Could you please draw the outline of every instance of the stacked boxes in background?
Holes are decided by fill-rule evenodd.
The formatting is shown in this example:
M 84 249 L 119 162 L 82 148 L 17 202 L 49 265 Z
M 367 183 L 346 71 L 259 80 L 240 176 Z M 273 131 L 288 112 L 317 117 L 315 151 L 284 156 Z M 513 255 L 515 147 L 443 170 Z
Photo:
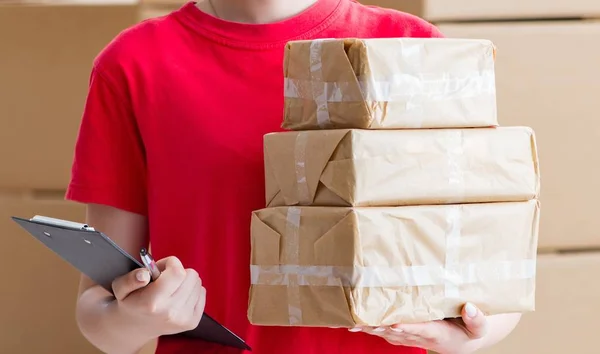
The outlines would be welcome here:
M 43 0 L 43 4 L 27 0 L 27 6 L 18 3 L 0 5 L 0 109 L 0 230 L 2 241 L 0 257 L 7 271 L 3 272 L 3 283 L 0 299 L 2 314 L 0 318 L 0 353 L 89 354 L 98 353 L 79 332 L 75 322 L 75 307 L 79 275 L 72 267 L 24 232 L 9 217 L 14 216 L 30 217 L 37 214 L 83 222 L 86 213 L 82 206 L 64 201 L 64 191 L 68 183 L 75 141 L 87 90 L 93 60 L 103 47 L 122 30 L 136 23 L 138 14 L 137 5 L 82 5 L 83 1 L 70 3 L 63 0 L 59 5 Z
M 600 110 L 600 65 L 600 2 L 592 0 L 518 0 L 496 1 L 440 0 L 358 0 L 362 3 L 387 7 L 410 12 L 435 23 L 447 37 L 491 39 L 498 46 L 497 83 L 500 120 L 505 124 L 524 124 L 534 128 L 538 136 L 539 153 L 544 167 L 544 192 L 540 199 L 544 206 L 544 214 L 540 226 L 536 312 L 525 316 L 513 334 L 499 345 L 481 353 L 488 354 L 571 353 L 592 354 L 597 352 L 594 329 L 600 309 L 600 283 L 594 277 L 600 270 L 600 219 L 597 215 L 597 201 L 600 194 L 600 167 L 593 152 L 600 150 L 600 122 L 597 118 Z
M 284 127 L 293 131 L 265 135 L 266 208 L 252 213 L 251 289 L 248 315 L 251 322 L 259 325 L 349 327 L 357 325 L 375 326 L 435 320 L 460 316 L 461 305 L 470 300 L 488 314 L 530 311 L 534 309 L 536 252 L 539 217 L 539 175 L 536 146 L 532 129 L 521 127 L 497 127 L 494 66 L 495 52 L 492 42 L 478 40 L 400 39 L 294 41 L 286 47 L 284 68 L 286 81 Z
M 28 217 L 39 214 L 83 222 L 85 211 L 82 206 L 64 201 L 64 194 L 69 178 L 75 141 L 87 91 L 89 78 L 94 59 L 107 44 L 122 31 L 143 19 L 164 15 L 180 7 L 186 1 L 158 0 L 139 1 L 135 0 L 0 0 L 0 41 L 3 55 L 0 55 L 0 160 L 5 168 L 0 168 L 0 229 L 4 246 L 0 248 L 0 258 L 11 267 L 11 272 L 6 273 L 5 286 L 0 294 L 0 303 L 5 304 L 0 322 L 0 353 L 84 354 L 100 353 L 86 341 L 77 328 L 74 314 L 79 275 L 73 268 L 26 234 L 10 220 L 10 216 Z M 154 343 L 150 343 L 141 353 L 153 353 Z M 44 294 L 44 299 L 40 302 L 40 294 Z
M 139 19 L 141 21 L 148 19 L 159 17 L 167 15 L 173 11 L 178 9 L 182 6 L 188 1 L 184 0 L 140 0 L 140 4 Z

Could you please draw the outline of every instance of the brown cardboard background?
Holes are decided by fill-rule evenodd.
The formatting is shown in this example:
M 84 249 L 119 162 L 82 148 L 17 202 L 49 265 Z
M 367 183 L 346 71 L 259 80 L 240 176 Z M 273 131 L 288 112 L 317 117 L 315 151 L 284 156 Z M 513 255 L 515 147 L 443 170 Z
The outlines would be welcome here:
M 3 243 L 0 249 L 0 258 L 4 265 L 2 293 L 0 291 L 0 301 L 2 312 L 0 319 L 0 353 L 87 354 L 99 353 L 80 333 L 75 320 L 75 308 L 79 273 L 73 268 L 12 221 L 11 216 L 28 217 L 42 215 L 83 222 L 85 218 L 85 206 L 58 200 L 42 200 L 2 195 L 0 199 L 0 230 Z M 149 354 L 154 352 L 155 343 L 149 343 L 139 354 Z
M 114 6 L 68 5 L 52 6 L 34 5 L 28 6 L 9 5 L 0 7 L 0 35 L 1 51 L 11 55 L 0 55 L 0 161 L 3 167 L 0 171 L 0 187 L 15 188 L 65 189 L 69 178 L 74 145 L 85 100 L 88 81 L 94 58 L 119 32 L 137 21 L 137 6 Z
M 414 14 L 436 22 L 471 20 L 523 19 L 552 18 L 600 18 L 600 2 L 593 0 L 504 0 L 500 1 L 480 0 L 357 0 L 363 4 L 376 5 L 400 10 Z
M 494 347 L 477 352 L 483 354 L 562 354 L 568 353 L 587 354 L 594 354 L 598 353 L 596 340 L 597 332 L 596 319 L 600 309 L 600 283 L 594 280 L 595 275 L 600 271 L 600 253 L 576 253 L 563 255 L 546 255 L 540 256 L 538 261 L 537 300 L 536 311 L 524 315 L 520 323 L 511 335 Z
M 537 308 L 536 312 L 524 315 L 516 330 L 504 341 L 495 347 L 481 352 L 481 354 L 563 354 L 567 353 L 588 354 L 598 354 L 597 343 L 597 331 L 596 320 L 600 310 L 600 285 L 596 276 L 600 271 L 600 252 L 590 254 L 581 254 L 540 256 L 538 264 L 537 295 Z
M 172 4 L 164 5 L 159 5 L 150 4 L 146 5 L 142 5 L 139 12 L 138 19 L 141 21 L 148 19 L 165 16 L 178 9 L 181 6 Z
M 0 316 L 0 353 L 32 353 L 57 354 L 72 353 L 85 354 L 98 353 L 79 333 L 75 320 L 75 305 L 79 275 L 73 268 L 24 231 L 9 218 L 12 216 L 31 217 L 37 214 L 82 221 L 84 217 L 84 207 L 61 201 L 40 201 L 21 199 L 14 197 L 0 197 L 0 228 L 3 242 L 0 248 L 0 258 L 4 266 L 2 291 L 0 295 L 0 304 L 2 304 L 2 316 Z
M 187 0 L 140 0 L 140 3 L 146 5 L 159 6 L 163 6 L 178 7 L 183 5 L 189 1 Z
M 178 9 L 182 6 L 188 2 L 188 0 L 140 0 L 140 4 L 139 19 L 142 20 L 159 17 L 167 15 L 171 12 Z
M 13 215 L 27 217 L 39 214 L 79 221 L 84 219 L 84 207 L 62 201 L 69 177 L 74 145 L 87 90 L 88 81 L 94 58 L 121 31 L 137 22 L 138 5 L 84 5 L 68 4 L 40 5 L 38 0 L 32 0 L 26 4 L 0 4 L 0 42 L 2 46 L 0 58 L 0 184 L 0 231 L 3 242 L 0 252 L 0 258 L 5 266 L 3 289 L 0 293 L 2 315 L 0 319 L 0 353 L 88 354 L 99 353 L 80 334 L 75 321 L 75 305 L 79 275 L 77 271 L 14 224 L 9 217 Z
M 600 48 L 600 22 L 586 21 L 570 22 L 555 22 L 491 23 L 440 25 L 441 30 L 448 36 L 483 38 L 492 40 L 497 45 L 497 77 L 499 120 L 500 125 L 529 125 L 535 130 L 538 144 L 541 170 L 541 197 L 542 207 L 540 237 L 540 249 L 544 250 L 600 247 L 600 219 L 597 214 L 597 200 L 600 195 L 600 164 L 594 154 L 600 149 L 600 122 L 597 117 L 600 110 Z

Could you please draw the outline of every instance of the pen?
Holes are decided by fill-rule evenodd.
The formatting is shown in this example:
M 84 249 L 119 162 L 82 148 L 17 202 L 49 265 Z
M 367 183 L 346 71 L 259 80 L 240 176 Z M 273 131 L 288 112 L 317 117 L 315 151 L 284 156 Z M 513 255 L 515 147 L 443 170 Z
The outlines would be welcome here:
M 160 272 L 153 258 L 147 251 L 145 248 L 142 248 L 140 252 L 140 256 L 143 264 L 147 268 L 151 275 L 151 279 L 154 281 L 157 280 L 161 273 Z

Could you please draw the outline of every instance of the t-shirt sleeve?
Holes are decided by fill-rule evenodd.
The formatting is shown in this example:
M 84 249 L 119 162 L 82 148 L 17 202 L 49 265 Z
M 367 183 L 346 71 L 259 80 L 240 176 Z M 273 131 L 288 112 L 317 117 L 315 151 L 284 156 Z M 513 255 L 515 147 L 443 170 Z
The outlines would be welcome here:
M 445 38 L 445 36 L 439 29 L 439 28 L 432 24 L 429 24 L 431 33 L 430 37 L 433 38 Z
M 423 38 L 443 38 L 445 37 L 442 33 L 436 26 L 429 22 L 419 17 L 412 15 L 406 15 L 406 18 L 404 22 L 408 27 L 408 32 L 410 37 Z
M 88 204 L 101 204 L 144 215 L 147 215 L 146 163 L 144 146 L 131 103 L 126 92 L 127 85 L 114 80 L 96 65 L 90 76 L 88 93 L 76 143 L 70 181 L 65 199 Z

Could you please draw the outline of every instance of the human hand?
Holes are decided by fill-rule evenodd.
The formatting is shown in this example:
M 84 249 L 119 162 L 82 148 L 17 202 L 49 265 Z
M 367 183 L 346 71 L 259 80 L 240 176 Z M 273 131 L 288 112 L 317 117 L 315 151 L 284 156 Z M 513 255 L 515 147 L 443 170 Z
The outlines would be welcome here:
M 486 334 L 488 330 L 488 325 L 487 320 L 483 313 L 472 304 L 466 304 L 463 308 L 461 313 L 462 317 L 457 319 L 440 320 L 426 323 L 412 324 L 400 324 L 392 326 L 388 328 L 383 327 L 377 328 L 354 328 L 350 330 L 356 332 L 361 331 L 384 338 L 386 340 L 392 344 L 425 349 L 434 351 L 440 354 L 469 354 L 474 352 L 479 349 L 481 340 Z
M 175 257 L 168 257 L 156 262 L 162 276 L 150 284 L 150 273 L 145 269 L 137 269 L 115 280 L 112 285 L 116 301 L 116 310 L 134 326 L 150 338 L 179 333 L 196 328 L 204 311 L 206 291 L 197 272 L 192 269 L 185 269 L 179 259 Z

